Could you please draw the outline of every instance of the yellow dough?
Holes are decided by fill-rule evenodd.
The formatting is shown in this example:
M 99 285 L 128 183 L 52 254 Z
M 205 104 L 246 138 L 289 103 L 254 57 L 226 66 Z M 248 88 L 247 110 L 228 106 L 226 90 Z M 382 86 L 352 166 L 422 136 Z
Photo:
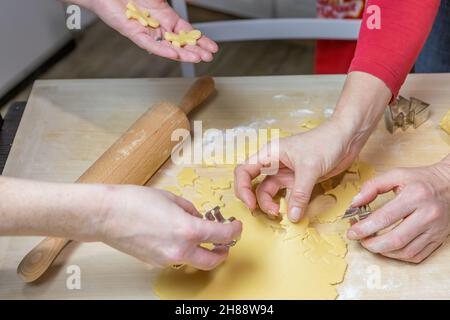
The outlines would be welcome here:
M 231 190 L 225 189 L 223 197 L 224 206 L 221 210 L 224 217 L 235 217 L 243 223 L 243 232 L 240 240 L 231 248 L 228 259 L 216 269 L 208 272 L 186 267 L 177 270 L 165 269 L 157 277 L 154 288 L 157 295 L 162 299 L 335 299 L 338 295 L 335 285 L 343 281 L 347 265 L 345 259 L 347 246 L 342 234 L 342 222 L 334 223 L 344 212 L 352 198 L 358 191 L 360 184 L 371 176 L 372 170 L 370 166 L 360 163 L 351 168 L 357 172 L 358 180 L 347 182 L 326 192 L 336 198 L 336 205 L 320 213 L 313 219 L 305 217 L 297 224 L 291 223 L 287 217 L 287 204 L 284 198 L 280 198 L 280 208 L 281 220 L 275 221 L 260 213 L 252 214 L 243 203 L 235 198 Z M 190 182 L 183 174 L 181 181 L 193 186 L 197 196 L 204 198 L 216 192 L 212 187 L 218 180 L 204 177 L 202 169 L 198 169 L 196 175 L 190 174 Z M 210 174 L 212 169 L 203 169 Z M 327 228 L 320 228 L 325 222 Z M 209 185 L 211 190 L 205 188 Z
M 324 120 L 318 119 L 309 119 L 305 121 L 299 126 L 302 128 L 309 129 L 307 130 L 312 129 L 320 125 L 323 121 Z
M 287 213 L 287 203 L 285 198 L 280 198 L 280 209 L 279 211 L 282 216 L 282 221 L 281 219 L 280 226 L 285 230 L 284 239 L 289 240 L 294 238 L 298 238 L 298 237 L 302 239 L 306 234 L 309 224 L 309 218 L 305 217 L 299 222 L 295 224 L 291 222 L 288 218 Z
M 232 182 L 232 178 L 222 177 L 219 178 L 214 180 L 210 186 L 212 189 L 216 190 L 220 189 L 221 190 L 227 190 L 231 188 Z
M 135 19 L 145 27 L 149 26 L 153 28 L 158 28 L 160 24 L 158 23 L 160 22 L 155 19 L 150 17 L 150 15 L 148 11 L 142 10 L 142 11 L 137 8 L 134 4 L 128 2 L 127 6 L 126 15 L 128 19 Z
M 334 197 L 337 203 L 332 207 L 322 212 L 316 216 L 314 222 L 323 223 L 327 223 L 334 222 L 343 215 L 346 210 L 350 205 L 353 198 L 359 191 L 362 184 L 373 176 L 373 168 L 366 164 L 362 162 L 358 162 L 356 165 L 352 165 L 350 169 L 357 172 L 359 177 L 358 181 L 353 181 L 341 184 L 334 188 L 325 192 L 326 195 L 330 195 Z
M 450 109 L 444 116 L 440 122 L 440 127 L 448 134 L 450 134 Z
M 178 34 L 167 32 L 163 35 L 166 40 L 171 42 L 173 46 L 178 47 L 182 47 L 186 45 L 196 45 L 198 39 L 200 39 L 202 35 L 200 31 L 198 30 L 192 30 L 188 32 L 182 31 Z
M 197 173 L 196 173 L 195 169 L 191 168 L 183 168 L 178 175 L 178 183 L 180 187 L 193 186 L 193 185 L 195 181 L 198 177 Z

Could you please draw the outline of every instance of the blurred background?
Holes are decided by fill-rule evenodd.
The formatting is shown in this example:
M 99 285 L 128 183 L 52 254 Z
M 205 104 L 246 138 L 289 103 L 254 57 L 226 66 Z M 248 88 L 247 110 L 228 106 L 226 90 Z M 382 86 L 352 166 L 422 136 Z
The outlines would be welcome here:
M 0 51 L 0 109 L 3 115 L 7 104 L 12 100 L 27 100 L 33 82 L 27 81 L 16 88 L 27 76 L 31 80 L 40 79 L 95 78 L 180 77 L 181 73 L 180 64 L 148 54 L 120 35 L 88 12 L 82 12 L 83 27 L 81 31 L 71 32 L 65 28 L 65 6 L 56 0 L 2 0 L 0 4 L 0 39 L 2 43 Z M 220 50 L 212 63 L 201 63 L 195 66 L 197 75 L 209 74 L 217 76 L 308 74 L 313 72 L 313 65 L 315 41 L 306 40 L 270 41 L 255 41 L 227 42 L 220 44 Z M 188 5 L 189 21 L 200 22 L 249 18 L 290 17 L 315 17 L 315 0 L 276 0 L 191 0 Z

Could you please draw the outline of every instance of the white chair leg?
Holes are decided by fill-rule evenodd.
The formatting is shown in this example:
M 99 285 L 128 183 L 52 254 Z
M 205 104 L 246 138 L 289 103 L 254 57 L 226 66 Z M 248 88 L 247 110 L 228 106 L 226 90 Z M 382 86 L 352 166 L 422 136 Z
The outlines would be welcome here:
M 177 12 L 180 17 L 186 20 L 188 20 L 188 14 L 186 2 L 185 0 L 171 0 L 172 8 Z
M 185 0 L 172 0 L 172 6 L 175 11 L 184 19 L 188 21 L 188 14 L 186 2 Z M 191 78 L 195 77 L 195 66 L 191 63 L 181 63 L 181 72 L 183 77 L 186 78 Z
M 183 62 L 182 64 L 181 62 L 181 72 L 183 77 L 186 78 L 194 78 L 196 75 L 195 71 L 195 67 L 193 63 L 187 63 Z

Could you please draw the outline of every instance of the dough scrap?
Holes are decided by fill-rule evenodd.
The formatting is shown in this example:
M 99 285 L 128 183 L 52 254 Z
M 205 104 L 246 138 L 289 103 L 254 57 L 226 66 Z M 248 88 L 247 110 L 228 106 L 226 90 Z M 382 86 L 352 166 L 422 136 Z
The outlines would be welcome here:
M 450 135 L 450 110 L 449 110 L 440 121 L 440 125 L 441 129 L 445 131 L 446 133 Z
M 213 181 L 210 186 L 213 190 L 218 190 L 218 189 L 222 190 L 226 190 L 230 189 L 233 181 L 231 177 L 220 177 L 218 178 L 213 180 Z
M 153 28 L 158 28 L 160 25 L 159 21 L 151 17 L 148 11 L 139 9 L 131 2 L 127 4 L 126 9 L 126 15 L 128 19 L 132 19 L 136 20 L 142 25 L 145 27 L 149 26 Z
M 221 210 L 224 217 L 235 217 L 243 223 L 243 234 L 235 247 L 231 248 L 228 259 L 216 269 L 206 272 L 187 267 L 178 270 L 170 269 L 163 270 L 157 277 L 154 290 L 161 299 L 335 299 L 338 295 L 335 285 L 343 281 L 347 265 L 345 258 L 347 246 L 342 236 L 348 226 L 348 222 L 336 221 L 344 212 L 352 198 L 359 190 L 360 184 L 371 177 L 373 170 L 368 164 L 359 163 L 351 170 L 357 170 L 358 180 L 344 183 L 325 192 L 336 198 L 336 205 L 319 214 L 313 219 L 305 217 L 297 224 L 291 223 L 287 217 L 287 204 L 284 198 L 280 198 L 280 212 L 282 219 L 276 221 L 268 219 L 266 215 L 257 212 L 254 216 L 247 207 L 232 194 L 232 189 L 213 189 L 212 186 L 222 177 L 209 179 L 212 168 L 200 168 L 196 172 L 182 175 L 181 182 L 190 182 L 195 192 L 193 199 L 199 202 L 198 206 L 217 205 L 208 201 L 206 205 L 202 202 L 210 196 L 215 197 L 218 190 L 224 191 L 222 200 L 224 204 Z M 320 228 L 321 224 L 331 222 L 325 227 L 326 232 Z M 218 199 L 210 198 L 211 202 Z
M 303 128 L 310 130 L 311 129 L 318 127 L 324 121 L 321 119 L 309 119 L 301 123 L 300 127 Z

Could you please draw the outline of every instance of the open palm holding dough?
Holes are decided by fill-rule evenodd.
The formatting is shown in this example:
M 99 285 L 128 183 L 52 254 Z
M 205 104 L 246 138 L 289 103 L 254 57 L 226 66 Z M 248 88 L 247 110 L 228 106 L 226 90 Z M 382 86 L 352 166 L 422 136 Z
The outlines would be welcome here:
M 93 11 L 108 25 L 128 38 L 141 48 L 156 55 L 170 59 L 179 61 L 196 63 L 203 61 L 208 62 L 213 59 L 213 54 L 218 51 L 217 43 L 202 35 L 195 44 L 191 44 L 181 47 L 174 46 L 168 41 L 164 39 L 164 34 L 168 32 L 177 34 L 183 31 L 187 32 L 193 29 L 192 25 L 179 17 L 179 16 L 165 0 L 136 0 L 131 3 L 140 10 L 149 12 L 150 17 L 159 22 L 159 26 L 155 28 L 143 25 L 138 21 L 134 19 L 128 19 L 126 15 L 127 7 L 129 0 L 94 0 L 87 7 Z

